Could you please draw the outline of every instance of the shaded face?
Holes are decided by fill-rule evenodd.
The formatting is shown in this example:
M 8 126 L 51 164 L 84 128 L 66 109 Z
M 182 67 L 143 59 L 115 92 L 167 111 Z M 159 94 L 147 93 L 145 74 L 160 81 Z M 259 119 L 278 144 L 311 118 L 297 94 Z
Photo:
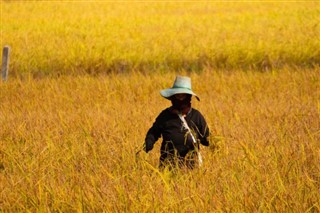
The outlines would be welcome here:
M 183 101 L 187 96 L 187 94 L 176 94 L 175 93 L 174 98 L 180 101 Z
M 191 99 L 192 95 L 188 94 L 177 94 L 173 95 L 170 99 L 172 103 L 173 108 L 179 110 L 179 111 L 190 108 L 191 104 Z

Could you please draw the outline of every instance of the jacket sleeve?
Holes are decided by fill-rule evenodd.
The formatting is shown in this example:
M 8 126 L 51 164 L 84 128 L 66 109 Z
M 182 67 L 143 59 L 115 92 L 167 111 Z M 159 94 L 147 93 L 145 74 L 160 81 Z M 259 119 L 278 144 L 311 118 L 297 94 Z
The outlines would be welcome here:
M 210 133 L 209 134 L 209 129 L 206 121 L 202 114 L 199 112 L 197 121 L 197 131 L 198 139 L 199 139 L 201 144 L 205 146 L 209 146 L 209 142 L 208 138 Z
M 145 146 L 144 151 L 147 152 L 151 151 L 152 150 L 154 145 L 156 142 L 161 136 L 162 129 L 161 126 L 161 118 L 160 120 L 161 113 L 156 119 L 152 126 L 148 131 L 145 138 Z

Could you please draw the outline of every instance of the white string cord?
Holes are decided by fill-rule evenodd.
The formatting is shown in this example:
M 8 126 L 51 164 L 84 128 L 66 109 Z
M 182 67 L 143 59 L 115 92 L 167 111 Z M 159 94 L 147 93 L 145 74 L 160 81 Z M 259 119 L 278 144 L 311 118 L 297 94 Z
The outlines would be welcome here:
M 202 166 L 203 161 L 202 158 L 201 154 L 197 147 L 197 142 L 194 136 L 191 131 L 191 130 L 188 125 L 184 117 L 180 112 L 178 115 L 183 124 L 183 126 L 187 129 L 189 134 L 190 134 L 197 151 L 198 160 L 199 162 L 199 166 Z

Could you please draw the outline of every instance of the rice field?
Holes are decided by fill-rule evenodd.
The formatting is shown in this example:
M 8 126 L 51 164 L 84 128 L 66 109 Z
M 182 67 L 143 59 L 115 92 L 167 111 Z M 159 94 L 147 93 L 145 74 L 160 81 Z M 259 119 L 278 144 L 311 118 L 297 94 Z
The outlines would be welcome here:
M 219 1 L 197 2 L 187 1 L 183 2 L 173 1 L 164 2 L 156 1 L 143 1 L 139 2 L 125 1 L 120 2 L 114 1 L 1 1 L 1 46 L 8 45 L 12 47 L 11 75 L 26 78 L 31 75 L 37 77 L 87 73 L 94 74 L 103 74 L 112 72 L 121 73 L 129 73 L 133 70 L 146 73 L 155 72 L 181 71 L 182 70 L 198 72 L 204 69 L 245 69 L 262 70 L 279 69 L 287 66 L 303 68 L 309 68 L 318 67 L 320 63 L 320 2 L 316 1 L 304 2 L 268 2 L 264 1 L 246 2 L 229 2 Z
M 162 2 L 56 1 L 1 1 L 1 44 L 11 46 L 10 68 L 8 81 L 0 84 L 0 212 L 320 212 L 320 131 L 319 6 L 318 2 Z M 138 152 L 141 148 L 147 131 L 160 111 L 170 106 L 170 102 L 160 96 L 159 91 L 172 86 L 176 74 L 191 76 L 193 89 L 201 98 L 200 102 L 192 100 L 193 107 L 201 111 L 208 123 L 211 133 L 209 147 L 201 147 L 204 163 L 203 167 L 191 171 L 159 172 L 158 167 L 160 140 L 150 153 Z

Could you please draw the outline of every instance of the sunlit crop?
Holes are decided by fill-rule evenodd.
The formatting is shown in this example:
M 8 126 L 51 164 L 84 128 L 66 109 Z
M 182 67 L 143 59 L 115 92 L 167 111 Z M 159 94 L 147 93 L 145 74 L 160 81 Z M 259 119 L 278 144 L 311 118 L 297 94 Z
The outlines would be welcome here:
M 159 2 L 53 1 L 29 2 L 1 1 L 1 45 L 11 45 L 10 68 L 8 82 L 0 82 L 0 211 L 7 212 L 320 212 L 320 106 L 319 33 L 319 2 L 292 3 L 256 2 Z M 158 170 L 160 140 L 150 153 L 138 152 L 143 144 L 145 135 L 155 118 L 170 102 L 160 96 L 159 90 L 171 87 L 176 74 L 190 75 L 193 88 L 202 101 L 192 100 L 193 107 L 199 109 L 205 117 L 211 130 L 210 147 L 200 147 L 204 162 L 203 167 L 190 171 L 181 170 L 173 172 Z
M 141 71 L 146 72 L 163 72 L 180 70 L 199 71 L 208 68 L 237 68 L 267 70 L 274 68 L 281 68 L 289 65 L 295 67 L 313 67 L 320 64 L 320 3 L 316 1 L 310 2 L 202 2 L 172 2 L 146 1 L 134 2 L 126 1 L 122 2 L 102 1 L 1 1 L 1 46 L 10 45 L 12 49 L 11 74 L 19 76 L 36 76 L 87 73 L 95 74 L 100 73 Z

